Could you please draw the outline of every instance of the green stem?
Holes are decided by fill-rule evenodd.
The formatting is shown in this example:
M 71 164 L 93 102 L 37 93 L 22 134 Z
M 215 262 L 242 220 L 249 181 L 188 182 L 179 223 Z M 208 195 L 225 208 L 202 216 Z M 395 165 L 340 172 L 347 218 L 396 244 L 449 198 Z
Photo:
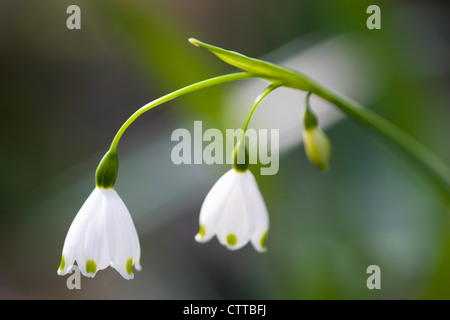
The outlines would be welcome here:
M 417 141 L 394 125 L 372 111 L 356 102 L 316 83 L 312 82 L 314 88 L 312 92 L 337 106 L 343 112 L 349 117 L 384 137 L 399 147 L 411 157 L 418 164 L 437 182 L 444 194 L 447 201 L 450 201 L 450 171 L 449 166 L 434 154 Z
M 305 111 L 303 119 L 304 121 L 304 125 L 305 129 L 309 130 L 310 129 L 316 128 L 318 124 L 317 119 L 317 118 L 313 112 L 311 110 L 309 102 L 309 99 L 312 93 L 313 92 L 308 92 L 306 96 L 305 103 Z
M 252 107 L 248 114 L 246 119 L 242 128 L 244 134 L 248 127 L 251 118 L 253 114 L 257 107 L 264 98 L 273 91 L 283 85 L 281 84 L 274 83 L 269 86 L 256 98 Z
M 448 165 L 414 139 L 386 120 L 357 103 L 330 90 L 324 87 L 300 72 L 282 67 L 272 63 L 257 59 L 251 58 L 236 52 L 223 49 L 200 41 L 195 39 L 188 39 L 193 44 L 203 48 L 211 52 L 225 62 L 233 66 L 259 76 L 260 77 L 275 83 L 283 83 L 284 86 L 313 93 L 334 104 L 349 117 L 353 119 L 385 137 L 403 150 L 408 154 L 436 181 L 443 191 L 446 199 L 450 204 L 450 170 Z
M 248 154 L 245 145 L 244 141 L 246 132 L 251 118 L 254 112 L 262 100 L 269 94 L 273 91 L 283 85 L 280 83 L 272 83 L 262 92 L 260 94 L 255 100 L 253 105 L 249 112 L 242 128 L 242 132 L 233 154 L 233 166 L 237 171 L 244 172 L 248 169 Z
M 190 85 L 166 95 L 159 98 L 143 106 L 139 109 L 124 123 L 116 134 L 114 138 L 110 147 L 110 151 L 117 152 L 117 146 L 122 136 L 125 131 L 139 116 L 157 106 L 163 103 L 178 97 L 185 94 L 189 93 L 212 86 L 229 82 L 257 77 L 256 75 L 246 72 L 239 72 L 241 73 L 228 74 L 209 79 Z
M 250 119 L 260 101 L 272 91 L 281 85 L 292 88 L 311 92 L 335 105 L 349 117 L 379 134 L 399 147 L 418 163 L 441 188 L 446 199 L 450 202 L 450 170 L 447 164 L 440 159 L 421 144 L 394 125 L 358 103 L 323 86 L 306 76 L 298 72 L 280 67 L 276 65 L 259 60 L 251 58 L 202 43 L 191 38 L 191 42 L 204 47 L 213 52 L 225 61 L 247 71 L 239 73 L 225 75 L 199 82 L 173 92 L 153 101 L 137 110 L 122 126 L 117 133 L 111 145 L 110 150 L 116 152 L 117 146 L 125 130 L 141 115 L 147 111 L 163 103 L 182 95 L 208 87 L 237 80 L 260 77 L 273 82 L 256 100 L 243 126 L 243 132 L 247 129 Z

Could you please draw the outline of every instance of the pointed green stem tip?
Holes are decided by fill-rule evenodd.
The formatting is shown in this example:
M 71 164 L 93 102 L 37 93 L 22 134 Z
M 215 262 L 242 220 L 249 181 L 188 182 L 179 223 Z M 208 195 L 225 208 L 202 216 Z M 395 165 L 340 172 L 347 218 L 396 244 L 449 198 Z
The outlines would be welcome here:
M 314 87 L 311 79 L 300 73 L 294 70 L 282 67 L 278 65 L 265 61 L 249 57 L 237 52 L 228 50 L 205 43 L 190 37 L 189 42 L 195 46 L 200 47 L 209 51 L 225 62 L 235 67 L 243 70 L 272 82 L 281 84 L 285 86 L 307 91 L 313 91 Z
M 198 40 L 197 40 L 194 38 L 189 38 L 188 41 L 192 44 L 196 46 L 200 46 L 198 44 Z

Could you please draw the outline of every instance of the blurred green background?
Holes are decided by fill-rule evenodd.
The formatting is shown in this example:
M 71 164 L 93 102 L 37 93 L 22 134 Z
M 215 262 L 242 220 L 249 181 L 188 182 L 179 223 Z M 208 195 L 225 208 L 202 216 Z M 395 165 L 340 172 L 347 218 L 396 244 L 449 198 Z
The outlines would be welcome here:
M 198 228 L 198 213 L 206 193 L 229 166 L 190 165 L 176 166 L 170 160 L 172 130 L 180 127 L 192 130 L 193 120 L 203 120 L 203 127 L 234 128 L 241 126 L 244 119 L 232 123 L 225 115 L 228 96 L 234 94 L 227 85 L 198 92 L 159 107 L 137 120 L 124 135 L 119 146 L 120 168 L 116 188 L 131 212 L 140 238 L 142 271 L 135 273 L 135 281 L 126 281 L 110 268 L 100 272 L 93 279 L 81 278 L 81 290 L 67 290 L 65 278 L 56 274 L 66 233 L 77 212 L 94 187 L 94 173 L 97 165 L 119 127 L 136 109 L 159 96 L 194 82 L 234 70 L 208 53 L 189 44 L 186 39 L 192 37 L 255 57 L 261 57 L 285 45 L 315 34 L 324 39 L 352 32 L 370 45 L 366 59 L 382 69 L 382 93 L 367 106 L 407 131 L 450 164 L 449 58 L 448 5 L 441 1 L 380 1 L 266 0 L 62 1 L 53 0 L 27 1 L 0 0 L 0 299 L 445 299 L 450 298 L 450 212 L 425 176 L 400 153 L 346 118 L 327 130 L 334 147 L 332 170 L 324 175 L 309 164 L 300 145 L 282 152 L 279 174 L 263 177 L 254 171 L 271 217 L 267 254 L 259 254 L 249 245 L 236 252 L 229 252 L 214 239 L 203 246 L 193 240 Z M 381 7 L 382 30 L 368 30 L 366 8 L 373 3 Z M 81 30 L 68 30 L 66 7 L 75 3 L 81 7 Z M 374 264 L 381 268 L 381 290 L 368 290 L 366 268 Z M 329 52 L 329 63 L 333 63 L 333 52 Z

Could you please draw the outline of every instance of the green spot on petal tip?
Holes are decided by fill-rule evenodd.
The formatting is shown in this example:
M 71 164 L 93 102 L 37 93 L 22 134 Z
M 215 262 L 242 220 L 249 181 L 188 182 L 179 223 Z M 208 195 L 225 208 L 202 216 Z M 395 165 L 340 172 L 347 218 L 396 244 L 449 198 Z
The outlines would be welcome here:
M 236 235 L 233 234 L 229 234 L 226 239 L 228 245 L 233 246 L 237 244 L 237 239 Z
M 205 228 L 203 224 L 200 224 L 199 230 L 198 233 L 199 236 L 202 237 L 204 236 L 206 231 L 205 232 Z
M 62 256 L 60 265 L 59 270 L 63 270 L 65 266 L 65 258 L 63 254 Z
M 95 262 L 93 261 L 95 260 L 88 260 L 86 263 L 86 273 L 90 273 L 95 274 L 97 269 L 97 266 Z
M 133 258 L 132 260 L 131 258 L 127 260 L 126 265 L 126 270 L 128 274 L 128 275 L 132 275 L 133 273 Z
M 261 247 L 264 249 L 266 249 L 266 243 L 267 235 L 267 231 L 266 231 L 261 238 L 260 243 Z

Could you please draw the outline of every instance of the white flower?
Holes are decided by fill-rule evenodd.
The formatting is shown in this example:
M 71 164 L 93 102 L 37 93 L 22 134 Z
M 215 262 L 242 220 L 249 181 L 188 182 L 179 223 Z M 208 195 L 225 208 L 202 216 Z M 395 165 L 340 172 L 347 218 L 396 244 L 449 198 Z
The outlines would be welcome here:
M 137 270 L 141 270 L 140 261 L 140 245 L 136 230 L 128 210 L 121 198 L 113 188 L 107 189 L 96 187 L 79 211 L 70 227 L 63 247 L 61 263 L 57 273 L 63 275 L 70 271 L 76 261 L 81 273 L 88 277 L 94 277 L 97 271 L 104 269 L 110 265 L 114 268 L 126 279 L 133 279 L 133 264 Z
M 262 252 L 266 250 L 266 240 L 269 224 L 269 216 L 263 199 L 253 175 L 248 169 L 243 172 L 237 171 L 233 168 L 221 177 L 216 183 L 207 195 L 201 208 L 199 220 L 200 229 L 195 238 L 198 242 L 207 242 L 216 234 L 220 243 L 232 250 L 240 249 L 250 241 L 257 251 Z

